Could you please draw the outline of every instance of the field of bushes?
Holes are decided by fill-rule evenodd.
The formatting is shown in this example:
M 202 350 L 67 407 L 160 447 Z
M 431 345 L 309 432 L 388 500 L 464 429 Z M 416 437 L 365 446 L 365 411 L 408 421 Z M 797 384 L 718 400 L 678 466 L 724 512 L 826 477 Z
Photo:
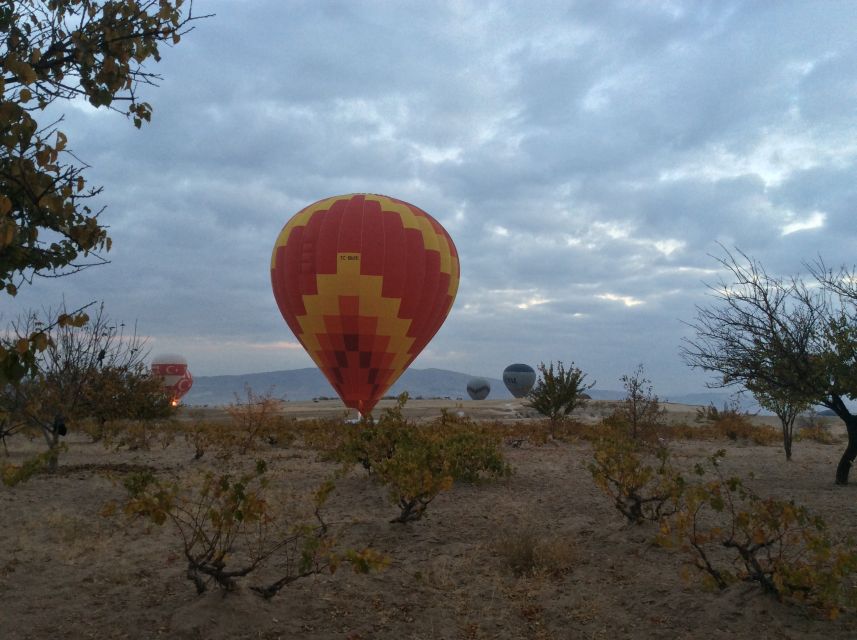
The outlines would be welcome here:
M 850 638 L 857 634 L 857 549 L 850 541 L 855 489 L 833 485 L 833 476 L 845 433 L 836 423 L 811 417 L 799 427 L 792 461 L 785 462 L 781 435 L 770 420 L 712 408 L 671 413 L 641 425 L 633 438 L 621 403 L 598 403 L 576 410 L 571 419 L 552 422 L 534 418 L 516 405 L 513 417 L 487 417 L 472 403 L 385 405 L 375 424 L 345 424 L 342 416 L 298 417 L 289 405 L 257 397 L 221 410 L 184 410 L 172 420 L 71 424 L 53 474 L 38 462 L 44 443 L 18 434 L 0 455 L 5 485 L 0 488 L 0 638 L 48 638 L 569 638 Z

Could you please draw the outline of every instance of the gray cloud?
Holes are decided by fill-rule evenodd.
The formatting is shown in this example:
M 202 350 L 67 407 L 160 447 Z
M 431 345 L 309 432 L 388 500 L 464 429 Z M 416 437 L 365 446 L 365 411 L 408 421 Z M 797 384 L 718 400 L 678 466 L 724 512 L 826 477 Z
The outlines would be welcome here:
M 64 127 L 77 154 L 91 164 L 90 181 L 104 185 L 105 218 L 114 239 L 111 264 L 57 281 L 38 280 L 3 311 L 6 318 L 26 307 L 104 299 L 112 316 L 138 325 L 154 350 L 183 350 L 199 375 L 311 366 L 277 312 L 269 286 L 270 251 L 278 231 L 294 212 L 327 195 L 365 190 L 403 197 L 433 214 L 452 234 L 461 256 L 462 282 L 453 312 L 415 366 L 439 366 L 495 377 L 509 361 L 574 360 L 606 389 L 619 387 L 619 377 L 643 361 L 657 387 L 670 394 L 700 389 L 706 376 L 686 370 L 676 354 L 695 305 L 707 303 L 704 282 L 716 281 L 717 242 L 742 248 L 776 272 L 791 274 L 819 254 L 832 264 L 853 262 L 857 109 L 853 73 L 857 51 L 852 41 L 857 7 L 850 3 L 663 2 L 494 3 L 302 2 L 211 0 L 196 7 L 216 14 L 163 54 L 161 87 L 145 92 L 155 108 L 154 122 L 138 132 L 120 116 L 79 105 L 67 110 Z

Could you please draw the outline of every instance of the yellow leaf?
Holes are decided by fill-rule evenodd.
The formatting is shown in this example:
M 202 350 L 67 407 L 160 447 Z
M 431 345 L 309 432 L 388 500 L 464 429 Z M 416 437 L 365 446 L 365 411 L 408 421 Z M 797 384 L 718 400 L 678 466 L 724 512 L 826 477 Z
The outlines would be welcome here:
M 32 94 L 30 90 L 26 88 L 22 88 L 19 94 L 19 99 L 21 103 L 26 103 L 32 98 Z
M 29 349 L 29 340 L 25 338 L 17 340 L 16 347 L 16 351 L 21 354 L 27 353 Z

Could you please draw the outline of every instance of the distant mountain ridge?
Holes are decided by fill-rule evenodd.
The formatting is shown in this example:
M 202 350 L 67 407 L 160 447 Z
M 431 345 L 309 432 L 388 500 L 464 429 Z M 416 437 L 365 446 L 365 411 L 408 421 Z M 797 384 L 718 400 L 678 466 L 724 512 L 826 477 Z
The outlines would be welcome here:
M 236 375 L 200 376 L 194 378 L 193 387 L 183 399 L 185 405 L 223 405 L 235 402 L 236 397 L 245 398 L 245 388 L 250 388 L 254 393 L 261 394 L 269 393 L 275 397 L 296 401 L 305 401 L 323 397 L 336 398 L 337 394 L 317 367 Z M 412 398 L 430 398 L 469 399 L 466 389 L 467 381 L 476 376 L 459 372 L 434 368 L 422 369 L 411 369 L 406 370 L 397 382 L 392 386 L 386 395 L 395 396 L 406 390 Z M 731 394 L 722 392 L 659 396 L 665 401 L 696 405 L 705 405 L 712 403 L 720 409 L 730 400 Z M 489 381 L 491 388 L 488 399 L 513 399 L 501 379 L 479 376 Z M 624 391 L 592 389 L 587 392 L 593 399 L 616 400 L 626 397 Z
M 204 376 L 195 377 L 192 389 L 182 400 L 187 405 L 219 405 L 234 402 L 236 394 L 243 397 L 247 386 L 256 393 L 269 393 L 273 396 L 295 401 L 304 401 L 316 398 L 337 398 L 336 393 L 319 369 L 313 368 L 236 375 Z M 469 397 L 466 392 L 466 384 L 473 376 L 463 373 L 438 369 L 407 369 L 386 394 L 394 396 L 408 390 L 410 397 L 464 399 Z M 513 397 L 500 379 L 486 378 L 492 387 L 489 397 L 500 399 Z

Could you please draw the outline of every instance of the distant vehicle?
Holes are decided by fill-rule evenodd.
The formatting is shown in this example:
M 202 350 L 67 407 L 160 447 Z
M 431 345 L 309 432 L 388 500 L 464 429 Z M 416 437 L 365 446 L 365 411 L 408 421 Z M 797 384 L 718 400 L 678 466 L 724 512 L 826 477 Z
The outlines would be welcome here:
M 271 279 L 274 297 L 287 324 L 346 405 L 366 416 L 439 330 L 450 310 L 457 293 L 460 267 L 457 251 L 448 233 L 434 218 L 414 205 L 387 196 L 361 193 L 328 197 L 304 208 L 286 223 L 275 242 L 271 262 Z
M 484 400 L 489 394 L 491 389 L 490 384 L 485 378 L 473 378 L 468 381 L 466 387 L 467 392 L 471 399 L 476 400 Z
M 536 374 L 534 369 L 528 365 L 517 363 L 509 365 L 504 371 L 502 378 L 504 383 L 513 396 L 517 398 L 521 398 L 526 396 L 535 384 L 536 378 Z
M 193 379 L 188 369 L 187 361 L 183 356 L 176 354 L 159 354 L 152 359 L 151 366 L 152 374 L 162 379 L 162 387 L 165 393 L 170 399 L 172 405 L 177 406 L 182 398 L 191 388 L 193 384 Z

